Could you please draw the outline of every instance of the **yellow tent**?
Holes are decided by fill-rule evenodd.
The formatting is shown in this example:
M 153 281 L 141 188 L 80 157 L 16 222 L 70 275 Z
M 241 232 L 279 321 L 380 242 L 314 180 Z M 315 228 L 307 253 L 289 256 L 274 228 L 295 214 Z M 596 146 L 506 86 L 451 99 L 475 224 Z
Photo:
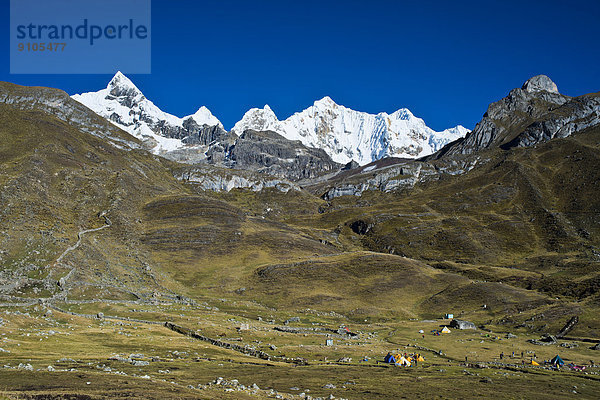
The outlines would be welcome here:
M 402 356 L 396 363 L 396 365 L 405 366 L 411 367 L 411 362 L 409 360 Z
M 531 365 L 535 366 L 539 366 L 539 363 L 535 362 L 537 361 L 531 360 Z
M 418 362 L 422 362 L 425 361 L 423 357 L 419 355 L 419 357 L 417 359 Z
M 452 332 L 447 328 L 449 327 L 444 327 L 441 331 L 441 333 L 448 333 Z

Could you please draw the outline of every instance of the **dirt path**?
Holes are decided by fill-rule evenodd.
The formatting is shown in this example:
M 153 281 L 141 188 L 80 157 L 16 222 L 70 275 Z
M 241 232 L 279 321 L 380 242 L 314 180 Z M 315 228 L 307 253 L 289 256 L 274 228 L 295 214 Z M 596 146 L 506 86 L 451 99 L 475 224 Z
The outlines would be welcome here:
M 106 211 L 104 211 L 99 215 L 105 219 L 105 223 L 102 227 L 84 230 L 79 231 L 77 235 L 79 240 L 73 245 L 68 247 L 58 258 L 55 263 L 56 264 L 61 265 L 64 257 L 69 253 L 73 251 L 78 248 L 81 243 L 83 236 L 88 233 L 99 231 L 106 228 L 110 227 L 112 224 L 110 220 L 106 215 Z

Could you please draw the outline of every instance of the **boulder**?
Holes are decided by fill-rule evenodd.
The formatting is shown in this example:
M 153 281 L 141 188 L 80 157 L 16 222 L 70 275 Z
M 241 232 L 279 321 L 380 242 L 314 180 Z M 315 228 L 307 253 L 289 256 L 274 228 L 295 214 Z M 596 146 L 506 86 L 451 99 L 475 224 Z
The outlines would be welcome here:
M 463 330 L 466 329 L 477 329 L 474 323 L 467 321 L 463 320 L 453 319 L 450 323 L 450 327 Z
M 529 79 L 523 84 L 522 89 L 530 93 L 544 91 L 552 93 L 559 93 L 557 86 L 548 76 L 544 75 L 538 75 Z

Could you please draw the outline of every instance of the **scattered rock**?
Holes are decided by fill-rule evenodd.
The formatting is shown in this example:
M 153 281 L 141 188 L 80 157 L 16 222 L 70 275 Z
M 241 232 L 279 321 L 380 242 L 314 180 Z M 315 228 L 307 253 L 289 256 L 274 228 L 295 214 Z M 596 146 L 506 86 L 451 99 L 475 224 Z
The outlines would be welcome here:
M 300 318 L 298 317 L 292 317 L 288 319 L 283 323 L 286 325 L 287 325 L 292 322 L 300 322 Z
M 574 348 L 578 347 L 578 344 L 576 343 L 569 343 L 565 342 L 560 344 L 560 347 L 570 348 Z
M 33 371 L 33 366 L 30 364 L 26 364 L 20 363 L 17 368 L 20 369 L 29 371 Z

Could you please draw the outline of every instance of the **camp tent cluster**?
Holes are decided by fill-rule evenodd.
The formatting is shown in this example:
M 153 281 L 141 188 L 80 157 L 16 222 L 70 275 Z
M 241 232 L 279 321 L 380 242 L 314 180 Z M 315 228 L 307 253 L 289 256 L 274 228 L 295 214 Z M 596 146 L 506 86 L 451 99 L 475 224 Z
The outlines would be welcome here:
M 388 353 L 384 358 L 384 362 L 387 363 L 394 364 L 398 366 L 403 366 L 410 367 L 415 362 L 422 362 L 426 360 L 420 354 L 416 354 L 412 356 L 405 356 L 399 353 L 395 354 Z
M 451 333 L 450 329 L 446 326 L 444 326 L 442 330 L 435 329 L 430 332 L 438 336 L 442 333 L 447 334 Z

